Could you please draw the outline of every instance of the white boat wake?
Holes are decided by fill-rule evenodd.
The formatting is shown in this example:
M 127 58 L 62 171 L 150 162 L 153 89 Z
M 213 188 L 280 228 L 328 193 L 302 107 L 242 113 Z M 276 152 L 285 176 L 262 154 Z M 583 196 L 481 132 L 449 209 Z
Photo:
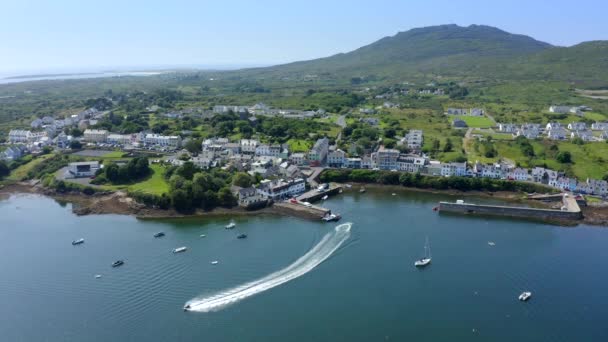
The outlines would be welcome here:
M 217 311 L 227 306 L 262 292 L 269 290 L 299 277 L 311 271 L 328 258 L 349 238 L 352 223 L 347 223 L 336 226 L 334 231 L 327 234 L 309 251 L 289 266 L 260 279 L 205 297 L 194 298 L 186 303 L 187 311 L 204 312 Z

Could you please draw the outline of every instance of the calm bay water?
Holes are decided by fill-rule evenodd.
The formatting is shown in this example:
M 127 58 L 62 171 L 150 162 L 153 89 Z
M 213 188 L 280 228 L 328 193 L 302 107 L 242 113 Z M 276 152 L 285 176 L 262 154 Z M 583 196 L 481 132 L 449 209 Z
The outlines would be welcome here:
M 237 228 L 231 232 L 222 228 L 229 219 L 161 221 L 139 221 L 129 216 L 73 216 L 69 205 L 63 206 L 48 198 L 22 194 L 0 202 L 0 335 L 3 341 L 377 341 L 381 340 L 452 341 L 608 341 L 605 319 L 608 314 L 608 230 L 588 227 L 564 228 L 522 221 L 439 215 L 430 209 L 444 197 L 424 194 L 400 193 L 396 196 L 369 191 L 365 194 L 346 194 L 327 201 L 324 205 L 343 214 L 343 222 L 353 222 L 350 237 L 323 263 L 299 278 L 211 313 L 185 313 L 180 308 L 194 297 L 216 294 L 275 272 L 294 262 L 334 230 L 335 224 L 314 223 L 293 218 L 251 217 L 237 219 Z M 422 255 L 426 235 L 430 239 L 434 263 L 425 270 L 414 269 L 413 262 Z M 521 303 L 516 298 L 524 289 L 534 292 L 529 303 Z M 188 252 L 175 255 L 170 252 L 178 246 L 188 246 Z M 109 264 L 123 258 L 127 264 L 114 270 Z M 70 241 L 82 237 L 87 241 L 82 246 L 72 246 Z M 162 230 L 167 236 L 156 240 L 151 235 Z M 235 239 L 239 233 L 249 234 L 246 240 Z

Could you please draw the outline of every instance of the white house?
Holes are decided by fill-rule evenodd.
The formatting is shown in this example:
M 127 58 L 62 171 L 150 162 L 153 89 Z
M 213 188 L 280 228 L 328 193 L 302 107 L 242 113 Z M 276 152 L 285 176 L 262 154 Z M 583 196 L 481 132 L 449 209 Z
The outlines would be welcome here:
M 86 129 L 84 132 L 84 140 L 91 142 L 104 142 L 106 141 L 109 134 L 110 133 L 106 130 Z
M 554 128 L 548 131 L 547 135 L 549 139 L 554 140 L 562 140 L 566 138 L 566 131 L 560 127 L 561 128 Z
M 289 158 L 289 159 L 293 164 L 298 165 L 303 165 L 305 162 L 306 158 L 306 154 L 304 153 L 298 152 L 300 153 L 293 153 Z
M 241 151 L 244 153 L 248 154 L 252 154 L 256 152 L 256 149 L 259 144 L 260 143 L 256 140 L 252 139 L 241 139 L 240 143 L 241 145 Z
M 579 138 L 583 140 L 584 141 L 591 141 L 593 140 L 593 136 L 592 131 L 586 130 L 580 130 L 572 132 L 571 133 L 570 138 L 572 139 Z
M 467 175 L 467 171 L 466 162 L 459 163 L 455 162 L 451 162 L 453 163 L 442 163 L 441 166 L 441 176 L 447 177 L 450 176 L 465 176 Z
M 591 129 L 593 130 L 600 131 L 604 131 L 608 130 L 608 122 L 596 122 L 592 124 Z
M 328 154 L 327 162 L 330 167 L 341 167 L 344 165 L 346 157 L 346 153 L 340 149 L 336 149 L 338 150 L 333 151 Z
M 297 179 L 286 181 L 282 179 L 276 180 L 263 180 L 260 184 L 256 191 L 263 196 L 273 200 L 289 198 L 297 195 L 305 191 L 305 181 L 301 178 L 297 178 Z
M 401 154 L 397 160 L 397 170 L 402 171 L 409 172 L 413 173 L 422 172 L 423 167 L 426 165 L 427 159 L 423 157 L 417 155 L 413 155 Z
M 11 130 L 9 133 L 9 137 L 8 141 L 11 143 L 25 143 L 29 141 L 32 134 L 31 131 L 27 130 Z
M 520 181 L 526 181 L 530 180 L 530 176 L 528 172 L 528 169 L 522 168 L 515 168 L 508 173 L 508 178 L 513 180 Z
M 516 132 L 518 128 L 517 125 L 513 124 L 499 123 L 498 126 L 500 132 L 507 133 L 514 133 Z
M 405 136 L 402 141 L 403 144 L 407 144 L 407 147 L 411 149 L 415 149 L 416 150 L 421 148 L 423 143 L 423 131 L 421 130 L 410 130 Z
M 572 122 L 568 124 L 567 128 L 574 131 L 585 130 L 587 129 L 587 124 L 584 122 Z
M 385 148 L 384 146 L 380 146 L 377 152 L 373 153 L 372 156 L 377 168 L 384 170 L 397 170 L 397 160 L 399 157 L 400 153 L 398 150 Z
M 320 164 L 324 162 L 327 156 L 329 148 L 329 141 L 327 138 L 323 138 L 317 140 L 315 144 L 308 154 L 308 160 L 314 163 L 318 163 Z
M 546 126 L 546 131 L 549 131 L 557 129 L 562 129 L 562 127 L 561 123 L 557 122 L 549 122 Z
M 146 134 L 144 140 L 144 144 L 147 146 L 158 146 L 174 148 L 179 148 L 181 145 L 181 137 L 177 136 L 165 136 L 157 134 Z

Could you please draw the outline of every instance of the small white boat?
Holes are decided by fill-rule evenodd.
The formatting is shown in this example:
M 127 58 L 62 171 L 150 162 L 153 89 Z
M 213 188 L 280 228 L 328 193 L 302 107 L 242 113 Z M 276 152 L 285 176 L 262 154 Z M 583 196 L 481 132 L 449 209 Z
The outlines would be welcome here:
M 213 265 L 216 265 L 220 262 L 216 260 L 209 262 Z
M 346 189 L 347 188 L 351 188 L 353 186 L 350 184 L 345 184 Z
M 322 197 L 322 200 L 327 200 L 328 199 L 328 195 L 326 195 Z
M 396 193 L 392 193 L 392 196 L 396 196 Z
M 495 242 L 489 241 L 488 244 L 490 246 L 495 246 Z
M 363 187 L 358 191 L 361 193 L 365 193 L 366 191 L 367 190 Z
M 185 252 L 187 249 L 187 247 L 183 246 L 184 247 L 175 248 L 173 251 L 173 253 L 178 253 Z
M 427 237 L 424 249 L 425 249 L 425 253 L 424 257 L 420 259 L 415 261 L 414 265 L 416 266 L 414 267 L 424 267 L 430 264 L 431 262 L 431 254 L 429 242 Z
M 232 221 L 227 225 L 226 224 L 225 229 L 232 229 L 236 227 L 236 223 L 233 221 Z
M 206 234 L 202 234 L 198 237 L 202 238 L 206 237 Z
M 525 292 L 521 293 L 519 297 L 518 297 L 520 301 L 528 301 L 532 294 L 531 292 Z
M 94 276 L 96 277 L 94 278 L 98 279 L 102 277 L 102 275 L 98 274 Z

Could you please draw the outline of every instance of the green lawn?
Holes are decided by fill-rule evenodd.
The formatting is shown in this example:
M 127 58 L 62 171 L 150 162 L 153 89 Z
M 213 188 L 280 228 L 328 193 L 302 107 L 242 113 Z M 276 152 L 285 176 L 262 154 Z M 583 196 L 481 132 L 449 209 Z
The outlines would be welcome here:
M 291 139 L 287 141 L 291 153 L 300 152 L 308 152 L 312 146 L 312 143 L 306 140 L 298 139 Z
M 164 167 L 157 165 L 151 165 L 152 173 L 150 177 L 143 181 L 129 186 L 128 189 L 132 191 L 136 191 L 148 193 L 156 195 L 161 195 L 169 191 L 169 185 L 165 180 L 163 176 L 165 171 Z
M 486 128 L 495 126 L 495 123 L 493 121 L 486 117 L 466 116 L 454 116 L 456 117 L 449 116 L 450 123 L 453 119 L 458 118 L 466 122 L 469 127 L 478 128 Z

